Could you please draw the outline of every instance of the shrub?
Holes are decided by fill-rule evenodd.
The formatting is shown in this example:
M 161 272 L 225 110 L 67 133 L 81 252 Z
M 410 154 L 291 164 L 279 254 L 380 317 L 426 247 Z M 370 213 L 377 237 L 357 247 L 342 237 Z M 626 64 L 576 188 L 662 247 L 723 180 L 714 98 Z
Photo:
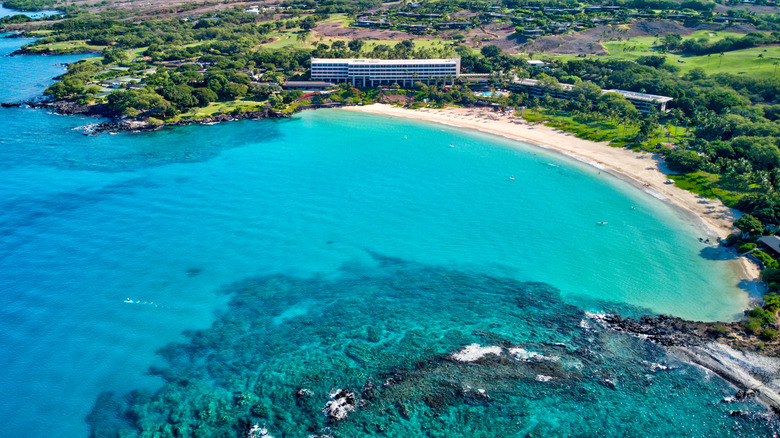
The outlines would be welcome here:
M 774 294 L 768 294 L 764 296 L 764 308 L 765 310 L 774 314 L 780 307 L 780 295 Z M 777 284 L 776 282 L 772 284 Z
M 780 269 L 769 268 L 762 271 L 761 272 L 760 276 L 762 280 L 768 283 L 780 283 Z
M 669 153 L 666 157 L 666 163 L 672 171 L 680 173 L 688 173 L 698 170 L 701 165 L 701 158 L 695 151 L 685 150 L 678 150 Z
M 757 246 L 756 244 L 752 242 L 748 242 L 741 245 L 737 248 L 739 253 L 744 253 L 756 248 Z
M 767 268 L 771 268 L 778 269 L 778 262 L 766 253 L 760 250 L 754 250 L 751 254 L 758 258 L 761 263 Z
M 760 335 L 761 339 L 769 341 L 775 338 L 777 334 L 777 330 L 769 328 L 765 328 L 761 333 Z
M 775 317 L 773 313 L 760 307 L 756 307 L 747 312 L 748 319 L 754 319 L 759 322 L 763 326 L 775 322 Z
M 740 237 L 736 234 L 730 234 L 725 240 L 725 245 L 727 246 L 731 246 L 735 244 L 740 241 Z
M 723 336 L 728 334 L 732 331 L 730 329 L 721 324 L 717 324 L 709 329 L 710 332 L 716 335 Z
M 747 318 L 749 319 L 744 322 L 744 326 L 747 331 L 756 335 L 758 335 L 761 331 L 761 326 L 760 322 L 752 318 Z

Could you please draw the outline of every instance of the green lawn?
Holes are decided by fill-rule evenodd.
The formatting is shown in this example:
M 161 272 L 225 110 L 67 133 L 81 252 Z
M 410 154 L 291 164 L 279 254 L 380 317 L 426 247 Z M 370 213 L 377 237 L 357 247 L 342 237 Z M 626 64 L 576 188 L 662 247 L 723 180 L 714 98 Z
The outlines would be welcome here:
M 679 144 L 683 138 L 688 135 L 687 130 L 669 125 L 665 126 L 667 131 L 659 128 L 645 141 L 639 144 L 633 140 L 639 129 L 637 125 L 631 123 L 625 124 L 614 120 L 591 118 L 587 118 L 582 115 L 576 115 L 566 111 L 546 111 L 526 110 L 520 115 L 530 122 L 540 122 L 548 126 L 572 133 L 579 138 L 598 142 L 609 141 L 611 146 L 618 147 L 628 147 L 635 150 L 644 150 L 650 152 L 657 152 L 656 145 L 660 144 L 669 145 Z
M 249 100 L 236 100 L 238 101 L 218 102 L 214 102 L 204 108 L 196 108 L 182 115 L 191 117 L 196 116 L 211 116 L 218 113 L 228 113 L 238 108 L 245 108 L 258 109 L 264 102 L 253 101 Z
M 721 187 L 720 180 L 721 176 L 700 171 L 693 173 L 682 175 L 672 175 L 675 182 L 675 186 L 710 199 L 720 198 L 726 206 L 734 207 L 739 200 L 744 194 Z
M 85 50 L 100 52 L 103 50 L 103 46 L 90 45 L 85 42 L 87 41 L 65 41 L 63 42 L 57 42 L 33 46 L 29 48 L 34 51 L 42 51 L 46 50 L 66 52 Z
M 655 55 L 662 55 L 667 57 L 667 63 L 678 66 L 683 74 L 696 67 L 701 67 L 709 74 L 721 73 L 744 74 L 759 77 L 772 77 L 778 74 L 778 69 L 774 62 L 780 63 L 780 46 L 759 47 L 728 52 L 722 55 L 718 54 L 699 56 L 686 56 L 670 53 L 663 53 L 655 47 L 659 40 L 655 37 L 638 37 L 628 40 L 607 42 L 602 44 L 610 54 L 604 56 L 619 59 L 634 60 L 642 56 Z M 740 34 L 725 32 L 699 31 L 683 39 L 706 37 L 715 42 L 728 36 L 742 37 Z M 572 55 L 558 58 L 573 59 Z

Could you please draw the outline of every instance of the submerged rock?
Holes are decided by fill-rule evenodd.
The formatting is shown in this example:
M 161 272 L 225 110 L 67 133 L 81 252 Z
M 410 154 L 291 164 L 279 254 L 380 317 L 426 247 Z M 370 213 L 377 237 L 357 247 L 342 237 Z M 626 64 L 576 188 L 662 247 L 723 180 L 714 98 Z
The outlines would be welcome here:
M 754 398 L 757 396 L 756 392 L 752 389 L 748 389 L 746 390 L 740 390 L 736 393 L 734 398 L 738 401 L 743 401 L 750 398 Z
M 303 399 L 312 397 L 314 394 L 311 390 L 304 388 L 302 388 L 297 391 L 296 392 L 296 398 Z
M 331 399 L 321 411 L 332 421 L 340 421 L 346 419 L 349 413 L 357 411 L 358 400 L 355 396 L 354 392 L 342 389 L 338 389 L 337 391 L 331 394 Z
M 601 381 L 602 385 L 603 385 L 613 390 L 616 390 L 616 384 L 613 380 L 609 379 L 604 379 Z
M 479 344 L 474 343 L 467 346 L 463 349 L 451 355 L 452 359 L 461 362 L 472 362 L 480 359 L 487 355 L 493 355 L 500 356 L 502 351 L 501 347 L 495 346 L 489 346 L 483 347 Z

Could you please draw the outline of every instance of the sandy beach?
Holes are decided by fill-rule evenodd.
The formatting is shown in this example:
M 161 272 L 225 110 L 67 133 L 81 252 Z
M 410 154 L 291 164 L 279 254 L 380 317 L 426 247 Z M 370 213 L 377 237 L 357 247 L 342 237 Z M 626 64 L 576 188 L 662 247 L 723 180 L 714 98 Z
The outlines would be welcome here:
M 630 183 L 654 196 L 679 207 L 701 226 L 711 239 L 718 237 L 724 238 L 736 230 L 731 226 L 737 216 L 737 212 L 725 206 L 719 200 L 705 198 L 666 183 L 667 177 L 662 170 L 663 163 L 656 155 L 648 153 L 637 153 L 626 149 L 611 147 L 605 142 L 596 142 L 580 139 L 569 133 L 537 123 L 530 123 L 519 117 L 477 108 L 416 109 L 412 110 L 384 104 L 374 104 L 366 106 L 352 106 L 343 108 L 346 110 L 436 122 L 480 131 L 517 140 L 562 153 L 598 168 Z M 756 265 L 746 258 L 740 257 L 739 277 L 752 286 L 741 286 L 749 292 L 753 298 L 761 298 L 757 282 L 759 271 Z M 730 250 L 724 250 L 722 255 L 724 259 L 736 257 Z

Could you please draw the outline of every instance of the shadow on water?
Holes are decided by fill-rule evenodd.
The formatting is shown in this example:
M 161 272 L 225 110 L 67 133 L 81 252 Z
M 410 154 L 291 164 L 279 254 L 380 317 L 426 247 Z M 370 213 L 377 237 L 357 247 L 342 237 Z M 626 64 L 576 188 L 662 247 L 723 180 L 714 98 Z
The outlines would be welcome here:
M 712 261 L 724 261 L 735 262 L 743 256 L 739 255 L 734 248 L 719 246 L 705 246 L 699 253 L 700 257 Z M 766 291 L 766 286 L 758 279 L 742 279 L 737 284 L 738 288 L 748 293 L 751 300 L 756 301 L 761 300 Z
M 23 198 L 18 197 L 0 202 L 0 237 L 4 238 L 18 233 L 30 227 L 34 227 L 40 221 L 53 216 L 66 216 L 72 212 L 85 207 L 99 203 L 117 196 L 127 195 L 134 192 L 139 188 L 147 188 L 156 186 L 149 178 L 133 178 L 124 181 L 108 185 L 98 189 L 88 189 L 82 188 L 75 190 L 64 192 L 53 193 L 42 196 Z
M 4 147 L 0 151 L 0 168 L 12 168 L 18 165 L 42 165 L 75 170 L 91 170 L 103 172 L 123 172 L 171 164 L 205 162 L 218 156 L 224 151 L 251 145 L 275 142 L 283 135 L 277 120 L 245 120 L 208 126 L 196 125 L 164 128 L 153 132 L 132 132 L 86 136 L 82 133 L 85 128 L 102 120 L 76 116 L 58 116 L 39 109 L 21 108 L 0 109 L 3 115 L 6 133 L 0 143 Z
M 706 246 L 700 250 L 699 255 L 706 260 L 717 261 L 735 260 L 737 256 L 731 249 L 723 247 Z
M 732 391 L 725 383 L 707 378 L 702 371 L 671 359 L 656 345 L 618 333 L 604 331 L 578 307 L 562 301 L 558 290 L 546 284 L 455 270 L 373 255 L 373 264 L 349 263 L 338 278 L 302 278 L 280 275 L 249 278 L 223 288 L 232 300 L 209 329 L 187 332 L 188 343 L 166 345 L 159 352 L 167 365 L 149 370 L 167 382 L 155 393 L 134 392 L 125 396 L 101 394 L 87 420 L 95 437 L 168 435 L 191 436 L 246 436 L 253 424 L 265 427 L 271 436 L 414 436 L 437 430 L 443 436 L 676 436 L 683 426 L 701 436 L 764 436 L 771 427 L 760 418 L 764 410 L 752 402 L 740 405 L 743 414 L 734 418 L 719 400 Z M 667 395 L 677 394 L 672 404 Z

